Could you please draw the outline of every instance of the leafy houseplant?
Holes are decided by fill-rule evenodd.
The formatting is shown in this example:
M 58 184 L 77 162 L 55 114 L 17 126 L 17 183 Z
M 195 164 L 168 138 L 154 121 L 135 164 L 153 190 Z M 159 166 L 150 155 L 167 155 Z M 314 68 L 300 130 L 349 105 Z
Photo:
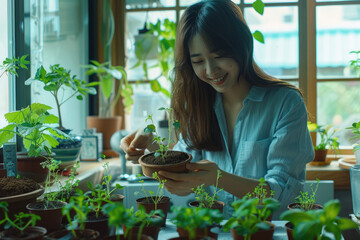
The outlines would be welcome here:
M 27 239 L 31 236 L 35 236 L 42 237 L 47 233 L 46 229 L 39 227 L 34 227 L 37 221 L 40 220 L 40 217 L 34 214 L 25 213 L 21 212 L 15 215 L 13 220 L 9 217 L 8 212 L 8 204 L 5 202 L 0 202 L 0 208 L 3 212 L 4 218 L 0 220 L 0 225 L 5 224 L 4 227 L 7 231 L 0 232 L 0 239 Z
M 62 67 L 58 64 L 50 65 L 50 70 L 48 73 L 42 65 L 37 70 L 34 79 L 28 79 L 24 84 L 29 85 L 37 81 L 41 81 L 44 85 L 43 89 L 51 94 L 54 98 L 56 103 L 59 120 L 59 129 L 63 130 L 64 128 L 62 121 L 61 106 L 65 103 L 72 98 L 76 96 L 77 100 L 81 100 L 89 94 L 93 95 L 96 94 L 96 90 L 93 86 L 97 84 L 91 83 L 86 83 L 86 81 L 76 78 L 77 75 L 71 76 L 70 71 Z M 61 95 L 66 88 L 70 88 L 72 90 L 72 94 L 64 100 L 60 98 Z
M 30 62 L 27 60 L 26 59 L 28 55 L 24 55 L 24 56 L 16 58 L 17 57 L 11 58 L 13 59 L 7 58 L 6 58 L 0 66 L 0 70 L 4 70 L 3 71 L 0 75 L 0 79 L 5 73 L 9 74 L 13 74 L 17 76 L 18 76 L 18 73 L 15 71 L 19 69 L 19 68 L 28 69 L 26 65 L 28 65 Z
M 211 235 L 210 230 L 214 225 L 219 224 L 223 220 L 223 216 L 221 212 L 217 209 L 201 208 L 195 208 L 180 206 L 175 206 L 171 208 L 173 215 L 173 217 L 169 220 L 177 226 L 177 230 L 180 236 L 183 237 L 187 236 L 191 239 L 195 239 L 195 237 L 205 237 Z
M 326 158 L 327 150 L 329 149 L 333 149 L 337 154 L 337 149 L 339 152 L 339 145 L 338 138 L 333 136 L 338 130 L 339 129 L 335 129 L 331 130 L 332 126 L 331 124 L 324 127 L 308 121 L 308 124 L 307 124 L 309 132 L 314 132 L 319 133 L 320 137 L 320 143 L 315 146 L 315 157 L 313 161 L 314 162 L 325 162 Z
M 217 194 L 224 189 L 218 189 L 218 183 L 219 179 L 222 175 L 220 170 L 217 170 L 217 173 L 216 184 L 215 184 L 213 193 L 211 196 L 204 188 L 204 184 L 203 184 L 192 189 L 195 194 L 197 202 L 191 202 L 190 205 L 193 206 L 197 206 L 201 208 L 211 208 L 209 209 L 215 208 L 219 209 L 222 213 L 223 206 L 224 205 L 219 203 L 221 202 L 216 201 L 218 198 Z
M 300 191 L 300 195 L 295 198 L 295 203 L 290 204 L 288 207 L 290 209 L 302 209 L 306 211 L 308 210 L 315 209 L 321 209 L 322 207 L 321 205 L 317 204 L 316 205 L 315 198 L 316 194 L 320 180 L 318 179 L 317 178 L 317 183 L 315 189 L 313 187 L 313 183 L 310 184 L 311 191 L 311 195 L 309 192 L 304 192 Z
M 145 133 L 154 135 L 153 141 L 156 142 L 159 147 L 159 149 L 154 152 L 144 155 L 139 158 L 139 162 L 142 166 L 143 174 L 148 177 L 152 177 L 152 174 L 162 169 L 163 170 L 173 172 L 186 172 L 188 171 L 185 166 L 187 163 L 191 161 L 192 157 L 190 154 L 184 152 L 174 151 L 170 151 L 169 148 L 171 143 L 175 142 L 171 140 L 172 127 L 176 130 L 180 129 L 180 125 L 178 121 L 172 119 L 172 108 L 159 108 L 159 110 L 163 110 L 167 112 L 169 116 L 168 121 L 169 121 L 168 128 L 169 135 L 169 139 L 161 138 L 158 133 L 152 119 L 152 115 L 149 115 L 145 120 L 151 122 L 144 130 Z
M 334 239 L 329 236 L 330 232 L 336 240 L 342 239 L 341 235 L 341 231 L 349 229 L 357 229 L 358 227 L 356 223 L 349 219 L 345 218 L 340 218 L 338 215 L 340 211 L 340 204 L 339 200 L 335 199 L 336 200 L 331 200 L 325 204 L 323 209 L 312 210 L 306 211 L 301 209 L 293 210 L 288 210 L 282 213 L 280 217 L 283 220 L 287 220 L 293 224 L 293 230 L 292 232 L 294 239 Z
M 239 235 L 243 236 L 245 240 L 253 239 L 252 236 L 261 234 L 265 234 L 261 239 L 272 239 L 274 227 L 271 223 L 266 221 L 280 206 L 278 200 L 271 198 L 267 198 L 263 199 L 262 204 L 263 207 L 259 208 L 259 198 L 250 198 L 247 196 L 242 197 L 244 198 L 234 201 L 232 204 L 235 210 L 232 217 L 228 220 L 223 227 L 223 230 L 226 231 L 232 230 L 233 237 Z

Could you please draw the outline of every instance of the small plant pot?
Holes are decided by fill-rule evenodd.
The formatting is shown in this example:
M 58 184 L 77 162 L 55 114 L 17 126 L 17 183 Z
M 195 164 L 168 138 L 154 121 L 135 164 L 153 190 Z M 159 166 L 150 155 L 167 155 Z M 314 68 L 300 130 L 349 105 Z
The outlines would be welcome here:
M 18 173 L 21 177 L 25 178 L 29 178 L 34 180 L 38 183 L 44 183 L 47 178 L 49 171 L 47 168 L 44 168 L 39 164 L 47 160 L 43 157 L 42 156 L 34 157 L 30 157 L 25 153 L 17 153 L 17 159 Z M 55 157 L 55 154 L 51 155 Z
M 37 226 L 32 226 L 34 227 L 29 227 L 25 229 L 23 233 L 21 234 L 18 230 L 10 229 L 0 232 L 0 239 L 5 240 L 14 240 L 18 239 L 31 240 L 42 240 L 47 232 L 47 231 L 45 228 Z
M 209 227 L 202 229 L 199 228 L 195 229 L 195 239 L 214 239 L 216 240 L 218 238 L 218 234 L 211 232 L 211 230 L 213 227 L 214 226 L 209 226 Z M 183 228 L 177 227 L 177 231 L 180 237 L 187 239 L 189 239 L 189 232 Z
M 87 217 L 87 219 L 85 222 L 85 228 L 87 229 L 91 229 L 99 232 L 101 238 L 102 237 L 109 235 L 109 230 L 108 221 L 109 217 L 105 215 L 100 212 L 98 217 L 96 217 L 96 213 L 94 212 L 90 212 Z
M 45 236 L 45 239 L 48 240 L 66 239 L 69 240 L 94 240 L 98 239 L 100 234 L 96 231 L 91 229 L 84 229 L 83 231 L 81 230 L 75 230 L 76 235 L 77 237 L 74 236 L 71 230 L 62 230 L 54 232 Z
M 132 238 L 126 237 L 126 239 L 124 235 L 117 235 L 115 236 L 108 236 L 104 238 L 101 239 L 104 240 L 117 240 L 117 236 L 119 236 L 119 239 L 122 240 L 132 240 L 134 239 L 139 240 L 136 238 Z M 142 234 L 140 238 L 140 240 L 153 240 L 153 238 L 149 236 Z
M 292 203 L 288 205 L 288 209 L 290 210 L 299 209 L 304 209 L 302 208 L 300 203 Z M 314 203 L 312 208 L 308 210 L 324 209 L 323 208 L 323 206 L 319 204 Z
M 223 209 L 225 205 L 225 203 L 221 201 L 215 201 L 212 207 L 210 208 L 212 209 L 216 209 L 220 210 L 221 213 L 223 213 Z M 192 207 L 199 207 L 200 205 L 199 201 L 193 201 L 188 204 Z
M 168 239 L 169 240 L 217 240 L 211 237 L 208 237 L 210 236 L 203 238 L 205 237 L 196 237 L 193 239 L 188 238 L 190 237 L 182 237 L 178 236 L 180 237 L 176 237 Z
M 115 194 L 111 195 L 109 200 L 112 202 L 119 202 L 123 203 L 124 197 L 125 199 L 125 196 L 120 194 Z
M 288 240 L 294 240 L 293 233 L 293 229 L 294 227 L 292 223 L 291 222 L 287 222 L 285 225 L 286 230 L 288 238 Z
M 36 225 L 46 228 L 49 234 L 50 233 L 58 230 L 61 228 L 61 224 L 63 216 L 62 213 L 62 209 L 67 203 L 60 201 L 53 201 L 49 202 L 51 205 L 50 209 L 46 207 L 46 203 L 43 201 L 39 202 L 35 202 L 29 203 L 26 207 L 29 211 L 30 213 L 35 214 L 41 217 L 41 220 L 38 221 Z
M 153 173 L 161 170 L 171 172 L 180 173 L 184 173 L 188 172 L 188 169 L 186 168 L 186 164 L 190 162 L 192 160 L 192 156 L 189 154 L 184 152 L 176 151 L 168 151 L 167 156 L 165 159 L 165 163 L 164 164 L 160 156 L 155 158 L 154 154 L 154 152 L 147 154 L 144 155 L 139 158 L 139 163 L 141 164 L 143 173 L 146 177 L 152 178 Z
M 160 226 L 145 226 L 142 230 L 142 231 L 141 235 L 145 235 L 150 237 L 155 240 L 157 240 L 160 230 Z M 140 228 L 136 226 L 135 226 L 129 230 L 128 235 L 129 236 L 132 238 L 136 239 L 139 233 Z M 126 232 L 126 228 L 127 227 L 123 226 L 123 231 Z
M 163 222 L 161 226 L 161 227 L 165 227 L 166 226 L 166 222 L 167 214 L 169 210 L 170 204 L 170 198 L 165 196 L 163 196 L 159 203 L 157 205 L 157 209 L 159 209 L 163 211 L 164 215 Z M 138 209 L 140 205 L 144 206 L 145 210 L 146 213 L 150 213 L 152 209 L 153 210 L 157 210 L 155 208 L 155 204 L 153 203 L 151 199 L 145 197 L 143 198 L 136 199 Z
M 328 150 L 329 149 L 324 149 L 326 150 L 315 150 L 315 155 L 313 161 L 314 162 L 318 163 L 322 162 L 320 163 L 324 163 L 326 162 L 326 158 Z
M 263 230 L 261 229 L 255 233 L 251 235 L 251 240 L 272 240 L 273 238 L 274 231 L 275 229 L 275 225 L 270 222 L 266 222 L 269 223 L 271 226 L 271 228 L 267 230 Z M 235 229 L 232 229 L 231 231 L 233 239 L 234 240 L 244 240 L 244 237 L 240 235 L 238 235 Z

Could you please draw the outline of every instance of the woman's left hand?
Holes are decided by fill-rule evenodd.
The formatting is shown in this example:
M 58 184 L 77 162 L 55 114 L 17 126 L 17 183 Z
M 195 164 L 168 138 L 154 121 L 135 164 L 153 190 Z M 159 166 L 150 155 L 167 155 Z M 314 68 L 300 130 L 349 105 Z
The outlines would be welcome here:
M 205 187 L 211 185 L 215 185 L 216 181 L 218 167 L 215 163 L 208 160 L 201 160 L 195 163 L 189 163 L 185 166 L 191 171 L 188 173 L 175 173 L 163 171 L 160 171 L 157 173 L 167 180 L 164 186 L 170 193 L 175 194 L 181 196 L 185 196 L 193 192 L 192 188 L 193 189 L 202 184 L 204 184 Z

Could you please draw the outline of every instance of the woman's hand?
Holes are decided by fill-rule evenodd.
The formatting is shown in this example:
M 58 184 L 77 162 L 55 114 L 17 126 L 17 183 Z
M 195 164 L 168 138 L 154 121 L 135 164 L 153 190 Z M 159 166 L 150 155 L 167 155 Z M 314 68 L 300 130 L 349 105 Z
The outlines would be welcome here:
M 189 163 L 185 166 L 191 171 L 188 173 L 175 173 L 163 171 L 158 172 L 159 175 L 167 180 L 164 186 L 170 193 L 175 194 L 181 196 L 185 196 L 193 192 L 192 188 L 193 189 L 202 184 L 205 186 L 214 185 L 216 184 L 216 180 L 218 167 L 215 163 L 208 160 L 202 160 L 195 163 Z
M 126 153 L 125 158 L 130 161 L 134 163 L 138 163 L 138 159 L 144 154 L 145 149 L 150 149 L 148 150 L 152 151 L 156 150 L 156 148 L 152 142 L 153 136 L 150 132 L 150 134 L 146 134 L 143 129 L 140 128 L 134 132 L 131 133 L 122 139 L 120 143 L 120 146 L 124 151 Z

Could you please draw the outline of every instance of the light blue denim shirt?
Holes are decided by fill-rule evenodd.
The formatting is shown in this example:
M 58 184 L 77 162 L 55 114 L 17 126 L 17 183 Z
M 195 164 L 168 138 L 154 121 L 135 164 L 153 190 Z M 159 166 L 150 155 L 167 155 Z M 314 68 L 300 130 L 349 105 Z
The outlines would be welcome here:
M 229 152 L 227 126 L 222 101 L 222 94 L 218 93 L 214 105 L 215 111 L 221 132 L 222 141 L 224 150 L 216 152 L 190 149 L 185 143 L 181 137 L 173 149 L 183 151 L 192 154 L 194 162 L 205 159 L 215 162 L 221 170 L 243 177 L 254 179 L 264 178 L 274 192 L 274 197 L 280 201 L 281 205 L 280 211 L 275 214 L 275 219 L 284 210 L 289 203 L 293 202 L 295 197 L 299 195 L 305 180 L 305 167 L 307 163 L 313 160 L 314 154 L 312 143 L 307 127 L 307 111 L 301 95 L 295 90 L 285 87 L 273 87 L 269 88 L 252 86 L 248 95 L 243 103 L 243 107 L 238 116 L 235 125 L 231 152 Z M 226 202 L 224 213 L 226 217 L 231 216 L 232 210 L 231 204 L 236 198 L 231 194 L 221 190 L 219 194 L 219 200 Z

